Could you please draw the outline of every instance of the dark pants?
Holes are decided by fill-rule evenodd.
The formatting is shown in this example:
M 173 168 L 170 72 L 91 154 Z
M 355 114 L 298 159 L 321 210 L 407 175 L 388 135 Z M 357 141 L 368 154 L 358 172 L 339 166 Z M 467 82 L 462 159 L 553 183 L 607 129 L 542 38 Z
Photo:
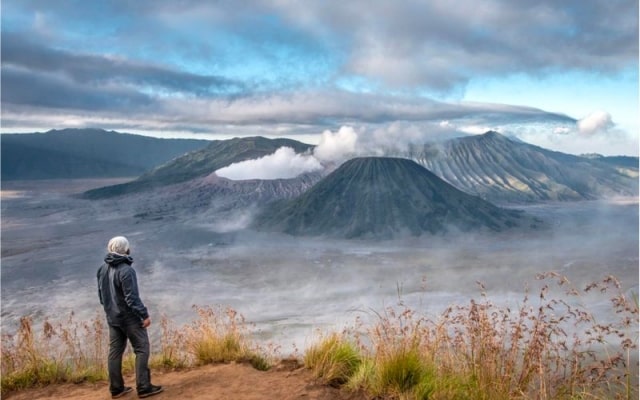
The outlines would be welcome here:
M 146 389 L 150 387 L 150 372 L 148 366 L 148 362 L 150 354 L 150 345 L 147 330 L 141 326 L 140 321 L 123 326 L 113 326 L 109 325 L 110 343 L 108 358 L 108 369 L 110 384 L 110 392 L 113 394 L 120 393 L 124 388 L 124 381 L 122 375 L 122 359 L 126 346 L 127 339 L 129 340 L 133 348 L 135 356 L 136 387 L 138 391 Z

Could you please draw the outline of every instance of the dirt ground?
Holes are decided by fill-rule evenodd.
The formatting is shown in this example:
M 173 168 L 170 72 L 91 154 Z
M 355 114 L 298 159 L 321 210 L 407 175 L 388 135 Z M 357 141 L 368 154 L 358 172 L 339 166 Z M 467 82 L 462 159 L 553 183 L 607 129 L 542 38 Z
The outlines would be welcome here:
M 160 372 L 152 371 L 152 380 L 154 384 L 163 386 L 165 392 L 150 398 L 155 399 L 234 400 L 257 400 L 276 399 L 291 400 L 295 399 L 312 400 L 362 400 L 366 398 L 362 393 L 353 393 L 323 385 L 316 381 L 309 370 L 302 368 L 295 362 L 285 361 L 268 371 L 259 371 L 246 364 L 225 364 L 209 365 L 188 370 L 171 372 Z M 1 398 L 15 400 L 56 399 L 91 400 L 111 399 L 106 381 L 95 384 L 86 383 L 53 385 L 6 394 Z M 127 385 L 135 387 L 135 376 L 128 376 L 124 378 Z M 135 391 L 121 398 L 124 400 L 137 398 Z

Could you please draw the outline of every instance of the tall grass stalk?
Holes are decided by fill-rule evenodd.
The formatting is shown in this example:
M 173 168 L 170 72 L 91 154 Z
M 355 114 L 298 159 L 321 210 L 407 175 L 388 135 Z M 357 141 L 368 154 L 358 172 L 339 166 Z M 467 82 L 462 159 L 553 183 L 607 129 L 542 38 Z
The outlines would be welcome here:
M 163 315 L 160 320 L 161 335 L 160 336 L 160 352 L 152 354 L 150 361 L 150 367 L 170 369 L 183 368 L 189 366 L 189 359 L 184 348 L 185 338 L 185 333 L 178 329 L 173 322 Z

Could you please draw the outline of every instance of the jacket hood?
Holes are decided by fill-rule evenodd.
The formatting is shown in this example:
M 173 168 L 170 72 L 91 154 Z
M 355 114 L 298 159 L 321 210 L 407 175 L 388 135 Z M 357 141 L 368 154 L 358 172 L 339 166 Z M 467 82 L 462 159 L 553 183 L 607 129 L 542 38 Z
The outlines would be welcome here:
M 105 257 L 104 259 L 105 263 L 115 267 L 119 265 L 120 264 L 125 263 L 131 265 L 133 262 L 133 258 L 127 255 L 123 255 L 116 253 L 108 253 Z

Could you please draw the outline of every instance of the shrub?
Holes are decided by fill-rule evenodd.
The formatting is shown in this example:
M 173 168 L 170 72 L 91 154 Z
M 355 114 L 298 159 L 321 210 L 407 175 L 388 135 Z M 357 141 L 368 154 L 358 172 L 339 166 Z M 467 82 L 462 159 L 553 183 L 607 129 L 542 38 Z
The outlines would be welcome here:
M 332 334 L 321 339 L 320 343 L 307 350 L 304 357 L 304 364 L 313 371 L 316 377 L 326 384 L 337 386 L 344 384 L 353 376 L 361 362 L 361 357 L 357 348 L 342 335 Z
M 373 388 L 375 393 L 381 394 L 385 394 L 389 393 L 399 397 L 409 395 L 417 399 L 427 399 L 432 390 L 433 383 L 432 381 L 433 377 L 429 372 L 426 363 L 424 363 L 417 348 L 399 349 L 398 351 L 392 352 L 377 360 L 375 371 Z
M 193 356 L 197 365 L 220 362 L 259 360 L 260 357 L 251 348 L 244 318 L 233 309 L 219 307 L 215 309 L 211 307 L 200 307 L 194 306 L 199 318 L 190 325 L 183 329 L 187 352 Z M 256 362 L 263 367 L 266 362 Z

